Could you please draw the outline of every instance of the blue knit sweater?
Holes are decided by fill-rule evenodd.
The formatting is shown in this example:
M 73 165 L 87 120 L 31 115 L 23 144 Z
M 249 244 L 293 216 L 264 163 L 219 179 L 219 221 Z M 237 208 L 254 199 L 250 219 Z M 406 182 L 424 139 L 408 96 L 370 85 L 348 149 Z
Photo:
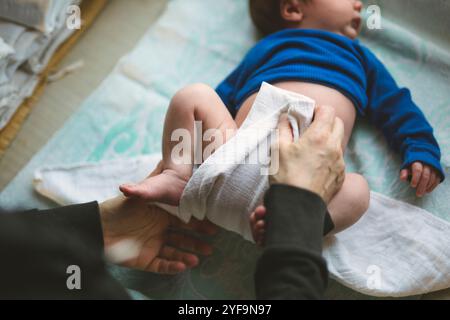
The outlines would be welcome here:
M 360 116 L 366 116 L 372 124 L 381 129 L 391 147 L 401 154 L 403 161 L 402 168 L 406 168 L 416 161 L 420 161 L 437 169 L 444 179 L 444 173 L 440 163 L 441 153 L 432 128 L 419 108 L 412 100 L 409 89 L 399 88 L 390 74 L 376 56 L 358 42 L 337 34 L 321 30 L 287 29 L 271 35 L 260 41 L 247 55 L 242 62 L 217 88 L 217 92 L 233 116 L 235 116 L 243 102 L 252 94 L 258 91 L 263 81 L 274 84 L 283 81 L 300 81 L 321 84 L 338 90 L 352 101 Z

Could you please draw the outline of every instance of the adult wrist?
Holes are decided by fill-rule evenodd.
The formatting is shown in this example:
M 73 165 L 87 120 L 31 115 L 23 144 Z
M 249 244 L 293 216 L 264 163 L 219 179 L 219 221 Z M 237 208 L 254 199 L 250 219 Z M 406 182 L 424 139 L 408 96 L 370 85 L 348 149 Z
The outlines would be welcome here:
M 271 183 L 271 186 L 288 186 L 294 188 L 300 189 L 314 194 L 316 196 L 320 197 L 322 201 L 325 201 L 324 190 L 324 188 L 320 188 L 319 186 L 315 186 L 313 181 L 308 182 L 308 180 L 303 178 L 293 180 L 293 179 L 288 180 L 284 181 L 278 181 Z
M 267 218 L 266 240 L 265 242 L 267 246 L 289 245 L 303 245 L 320 251 L 320 246 L 315 239 L 322 237 L 326 212 L 326 204 L 318 195 L 307 190 L 284 184 L 274 184 L 270 188 L 265 197 L 265 205 L 268 212 Z

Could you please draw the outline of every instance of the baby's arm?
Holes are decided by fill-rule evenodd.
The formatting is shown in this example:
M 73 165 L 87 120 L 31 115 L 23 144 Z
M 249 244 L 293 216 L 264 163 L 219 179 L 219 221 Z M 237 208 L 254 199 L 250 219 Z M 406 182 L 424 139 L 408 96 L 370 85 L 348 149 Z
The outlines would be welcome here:
M 369 119 L 376 127 L 381 129 L 391 147 L 402 155 L 403 162 L 400 175 L 401 180 L 407 180 L 411 175 L 411 186 L 417 189 L 416 196 L 422 196 L 426 193 L 433 191 L 436 186 L 444 180 L 444 173 L 440 163 L 441 154 L 439 146 L 433 134 L 433 129 L 418 106 L 413 102 L 409 90 L 399 88 L 395 81 L 380 61 L 367 50 L 368 86 L 368 94 L 369 102 L 367 110 L 367 115 Z

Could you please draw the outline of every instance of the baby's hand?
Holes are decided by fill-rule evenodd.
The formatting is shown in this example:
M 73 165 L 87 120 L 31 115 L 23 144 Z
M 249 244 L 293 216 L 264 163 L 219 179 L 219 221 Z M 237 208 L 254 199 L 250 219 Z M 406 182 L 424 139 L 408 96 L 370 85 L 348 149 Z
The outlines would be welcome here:
M 423 197 L 425 194 L 430 193 L 438 186 L 441 181 L 440 175 L 438 171 L 432 167 L 428 165 L 421 162 L 415 162 L 407 169 L 403 169 L 400 173 L 400 179 L 406 182 L 411 176 L 411 180 L 410 184 L 412 188 L 417 188 L 416 193 L 417 197 Z

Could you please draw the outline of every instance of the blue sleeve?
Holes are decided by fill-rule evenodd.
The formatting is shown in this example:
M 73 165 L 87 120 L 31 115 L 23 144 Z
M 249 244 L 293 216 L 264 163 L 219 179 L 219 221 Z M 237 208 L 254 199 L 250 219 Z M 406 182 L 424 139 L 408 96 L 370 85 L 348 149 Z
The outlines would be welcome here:
M 400 153 L 403 161 L 402 169 L 409 167 L 411 164 L 417 161 L 430 165 L 440 172 L 442 182 L 445 177 L 440 161 L 441 157 L 441 151 L 433 133 L 433 129 L 418 106 L 413 102 L 410 91 L 405 88 L 399 88 L 395 81 L 383 64 L 372 54 L 368 51 L 368 80 L 367 93 L 369 100 L 367 111 L 367 116 L 372 124 L 381 129 L 389 144 L 394 150 Z

